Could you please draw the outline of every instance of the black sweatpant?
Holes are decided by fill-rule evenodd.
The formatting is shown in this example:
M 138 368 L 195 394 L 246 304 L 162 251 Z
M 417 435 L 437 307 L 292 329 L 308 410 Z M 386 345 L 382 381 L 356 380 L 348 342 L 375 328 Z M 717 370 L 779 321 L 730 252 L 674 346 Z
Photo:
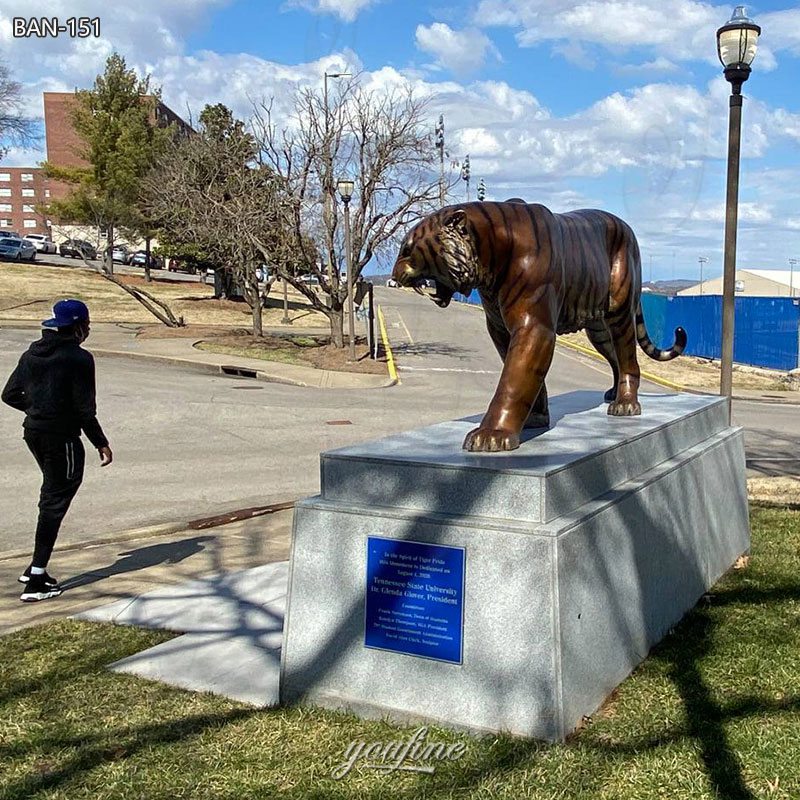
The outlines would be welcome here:
M 39 568 L 46 568 L 56 541 L 62 521 L 82 482 L 85 462 L 85 451 L 80 438 L 33 430 L 25 430 L 24 437 L 44 476 L 40 494 L 38 520 L 32 566 Z

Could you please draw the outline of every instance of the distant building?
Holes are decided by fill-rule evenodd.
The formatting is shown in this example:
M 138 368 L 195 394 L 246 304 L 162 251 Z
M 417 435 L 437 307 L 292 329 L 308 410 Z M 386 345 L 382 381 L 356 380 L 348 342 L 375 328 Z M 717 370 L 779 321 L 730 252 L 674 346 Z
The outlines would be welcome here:
M 45 234 L 60 239 L 75 235 L 86 239 L 85 228 L 71 226 L 60 228 L 58 235 L 52 230 L 53 222 L 42 209 L 49 201 L 65 197 L 72 190 L 69 185 L 46 178 L 39 167 L 5 167 L 0 163 L 0 236 L 4 229 L 16 232 L 23 236 L 29 233 Z M 88 167 L 87 163 L 81 154 L 84 145 L 71 123 L 71 107 L 75 100 L 75 93 L 43 92 L 47 160 L 57 167 Z M 154 110 L 153 124 L 163 126 L 174 123 L 183 134 L 192 133 L 191 127 L 163 103 L 158 102 Z
M 45 214 L 41 213 L 40 206 L 48 201 L 51 192 L 50 183 L 44 176 L 41 169 L 32 167 L 5 167 L 0 163 L 0 236 L 4 230 L 17 232 L 21 237 L 31 233 L 48 235 L 49 231 Z
M 793 271 L 789 270 L 737 270 L 735 274 L 735 291 L 737 296 L 778 297 L 800 297 L 800 269 Z M 679 296 L 690 295 L 723 295 L 723 277 L 718 277 L 689 287 L 678 292 Z
M 88 167 L 88 162 L 82 157 L 83 143 L 79 135 L 73 127 L 71 119 L 72 109 L 75 102 L 75 93 L 44 92 L 43 96 L 47 161 L 57 167 Z M 192 132 L 192 128 L 167 106 L 159 101 L 155 106 L 152 124 L 165 127 L 174 123 L 181 132 L 187 134 Z M 70 186 L 53 180 L 50 187 L 53 199 L 61 199 L 70 192 Z

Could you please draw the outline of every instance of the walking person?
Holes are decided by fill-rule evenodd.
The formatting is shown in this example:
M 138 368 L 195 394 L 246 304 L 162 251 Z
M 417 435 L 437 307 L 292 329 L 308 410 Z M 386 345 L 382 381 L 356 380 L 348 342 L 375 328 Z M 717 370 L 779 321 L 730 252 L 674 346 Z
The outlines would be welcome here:
M 20 597 L 23 602 L 36 602 L 61 595 L 62 589 L 46 570 L 64 517 L 83 480 L 85 453 L 80 437 L 82 430 L 98 451 L 102 467 L 111 464 L 113 455 L 96 415 L 94 358 L 81 345 L 88 337 L 90 330 L 89 310 L 82 301 L 71 299 L 57 302 L 53 308 L 53 318 L 44 321 L 42 337 L 24 353 L 2 392 L 2 401 L 25 413 L 24 438 L 43 474 L 32 563 L 18 579 L 25 587 Z

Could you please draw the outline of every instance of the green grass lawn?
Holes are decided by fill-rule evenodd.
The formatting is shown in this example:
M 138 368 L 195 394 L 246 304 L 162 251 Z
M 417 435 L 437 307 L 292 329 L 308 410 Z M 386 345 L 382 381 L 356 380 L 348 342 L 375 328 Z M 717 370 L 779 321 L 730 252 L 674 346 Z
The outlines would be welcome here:
M 427 740 L 466 743 L 466 754 L 458 761 L 437 764 L 435 775 L 400 773 L 385 775 L 359 766 L 338 782 L 329 776 L 352 740 L 388 741 L 407 736 L 416 728 L 362 721 L 348 715 L 303 709 L 255 710 L 217 697 L 189 693 L 104 670 L 105 664 L 170 638 L 164 633 L 66 621 L 24 631 L 4 637 L 0 685 L 0 798 L 139 798 L 153 800 L 164 798 L 351 798 L 355 800 L 438 798 L 545 798 L 735 800 L 750 798 L 800 798 L 800 511 L 752 508 L 753 550 L 749 568 L 730 573 L 619 688 L 609 703 L 566 744 L 553 745 L 493 736 L 477 739 L 431 727 Z

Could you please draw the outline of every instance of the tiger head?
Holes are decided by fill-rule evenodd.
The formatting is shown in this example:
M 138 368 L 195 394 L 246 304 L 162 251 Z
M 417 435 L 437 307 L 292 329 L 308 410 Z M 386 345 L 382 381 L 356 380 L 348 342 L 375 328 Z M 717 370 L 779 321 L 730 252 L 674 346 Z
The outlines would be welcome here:
M 442 210 L 425 218 L 410 231 L 403 243 L 391 276 L 402 286 L 411 287 L 421 294 L 426 280 L 433 279 L 436 289 L 431 298 L 436 304 L 443 308 L 448 306 L 455 291 L 468 295 L 478 284 L 479 266 L 474 229 L 464 210 L 456 207 Z

